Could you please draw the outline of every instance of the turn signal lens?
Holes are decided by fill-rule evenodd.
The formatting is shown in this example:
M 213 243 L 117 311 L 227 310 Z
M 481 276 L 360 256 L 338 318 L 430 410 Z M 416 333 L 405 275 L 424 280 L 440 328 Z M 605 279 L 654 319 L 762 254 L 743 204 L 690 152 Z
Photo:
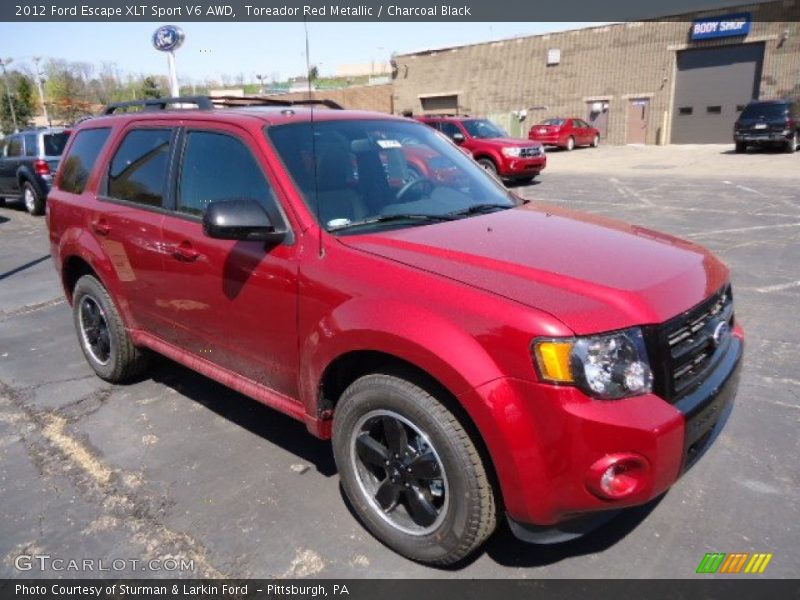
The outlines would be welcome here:
M 573 346 L 573 341 L 563 341 L 541 340 L 534 343 L 534 351 L 536 359 L 542 378 L 550 382 L 563 383 L 569 383 L 574 382 L 570 361 L 570 357 Z

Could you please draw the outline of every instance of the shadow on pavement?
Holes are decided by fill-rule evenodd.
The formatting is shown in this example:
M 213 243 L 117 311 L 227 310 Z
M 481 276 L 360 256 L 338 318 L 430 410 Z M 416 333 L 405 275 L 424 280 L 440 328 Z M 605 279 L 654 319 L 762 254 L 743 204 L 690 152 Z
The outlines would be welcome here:
M 48 254 L 33 260 L 20 266 L 0 274 L 0 281 L 27 269 L 37 265 L 49 259 L 50 259 L 50 255 Z M 1 224 L 4 221 L 0 221 Z
M 319 439 L 310 434 L 304 424 L 180 365 L 164 357 L 156 356 L 147 374 L 155 381 L 174 389 L 186 397 L 206 407 L 222 417 L 282 448 L 314 466 L 319 473 L 329 478 L 337 472 L 334 461 L 330 443 Z

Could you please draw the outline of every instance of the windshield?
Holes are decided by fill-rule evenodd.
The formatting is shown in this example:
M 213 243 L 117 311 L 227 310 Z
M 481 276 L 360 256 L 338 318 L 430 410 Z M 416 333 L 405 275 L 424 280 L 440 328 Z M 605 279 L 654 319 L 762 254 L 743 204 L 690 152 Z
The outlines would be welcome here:
M 553 118 L 551 119 L 546 119 L 540 123 L 541 125 L 560 126 L 561 126 L 565 124 L 565 120 L 563 119 Z
M 744 119 L 757 119 L 761 118 L 768 119 L 779 119 L 786 116 L 787 112 L 787 105 L 782 103 L 759 103 L 757 104 L 750 104 L 745 108 L 740 117 Z
M 395 120 L 338 120 L 280 125 L 267 128 L 266 133 L 289 171 L 309 208 L 328 231 L 362 233 L 366 230 L 406 227 L 445 221 L 456 212 L 461 219 L 480 212 L 463 212 L 478 204 L 498 209 L 513 207 L 516 203 L 507 190 L 454 145 L 433 129 L 420 123 Z
M 504 130 L 488 120 L 484 119 L 467 120 L 463 121 L 463 125 L 472 137 L 480 139 L 488 139 L 504 137 L 508 137 L 508 134 Z
M 65 146 L 69 137 L 69 133 L 63 132 L 62 133 L 52 134 L 47 134 L 43 135 L 44 150 L 45 156 L 60 156 L 63 152 Z

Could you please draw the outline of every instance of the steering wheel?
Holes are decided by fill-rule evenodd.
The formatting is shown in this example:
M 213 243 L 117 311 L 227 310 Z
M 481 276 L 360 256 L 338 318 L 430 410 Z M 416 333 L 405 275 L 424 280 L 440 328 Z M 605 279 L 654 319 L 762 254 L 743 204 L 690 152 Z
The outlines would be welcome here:
M 423 194 L 430 194 L 434 188 L 435 183 L 428 178 L 423 176 L 419 176 L 405 184 L 397 193 L 395 197 L 397 201 L 401 201 L 406 194 L 413 188 L 420 185 L 424 185 L 426 189 L 421 190 Z

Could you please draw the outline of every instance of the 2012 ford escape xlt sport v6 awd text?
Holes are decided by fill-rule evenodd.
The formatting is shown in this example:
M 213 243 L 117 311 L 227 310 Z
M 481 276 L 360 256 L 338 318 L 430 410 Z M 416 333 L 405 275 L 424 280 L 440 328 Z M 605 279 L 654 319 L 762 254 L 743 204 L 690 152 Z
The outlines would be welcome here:
M 304 422 L 313 435 L 331 440 L 344 491 L 359 519 L 377 538 L 406 557 L 436 565 L 453 564 L 477 549 L 505 517 L 518 537 L 531 541 L 559 541 L 589 530 L 619 509 L 645 503 L 665 492 L 700 456 L 723 426 L 734 400 L 744 336 L 735 320 L 728 269 L 705 248 L 651 230 L 518 199 L 438 132 L 413 120 L 374 113 L 347 111 L 328 101 L 317 107 L 255 99 L 194 97 L 115 105 L 75 128 L 47 205 L 53 258 L 72 308 L 79 344 L 93 370 L 106 381 L 120 382 L 142 372 L 149 354 L 159 353 Z

